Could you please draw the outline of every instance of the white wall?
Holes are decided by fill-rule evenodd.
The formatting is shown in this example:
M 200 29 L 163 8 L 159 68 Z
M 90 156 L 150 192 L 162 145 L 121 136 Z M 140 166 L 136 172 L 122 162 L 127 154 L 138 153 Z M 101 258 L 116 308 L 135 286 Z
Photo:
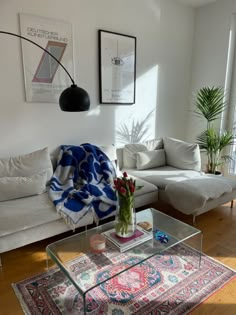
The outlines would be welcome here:
M 234 11 L 236 0 L 217 0 L 216 3 L 210 4 L 196 10 L 195 23 L 195 29 L 192 64 L 192 79 L 191 92 L 189 98 L 189 106 L 190 110 L 194 108 L 193 101 L 194 97 L 193 96 L 198 89 L 204 86 L 224 86 L 225 84 L 229 37 L 232 15 Z M 195 141 L 196 135 L 199 134 L 202 129 L 206 127 L 205 121 L 195 117 L 191 111 L 188 118 L 188 123 L 186 131 L 187 139 L 189 142 Z
M 186 137 L 185 130 L 187 116 L 189 104 L 189 95 L 191 72 L 193 37 L 194 24 L 195 20 L 194 10 L 188 7 L 181 6 L 177 4 L 175 5 L 170 1 L 162 1 L 160 24 L 160 40 L 156 42 L 160 52 L 159 65 L 158 103 L 157 104 L 157 135 L 170 136 L 185 140 Z
M 75 81 L 89 92 L 91 100 L 91 111 L 83 113 L 69 113 L 61 112 L 58 104 L 32 103 L 25 102 L 24 85 L 21 50 L 19 39 L 1 34 L 0 85 L 0 128 L 1 140 L 0 153 L 1 157 L 29 152 L 48 145 L 52 152 L 59 144 L 78 144 L 84 142 L 103 144 L 116 143 L 115 130 L 119 125 L 121 120 L 133 119 L 137 120 L 142 119 L 152 108 L 157 108 L 156 115 L 152 119 L 150 127 L 149 138 L 158 135 L 168 135 L 181 138 L 185 138 L 186 110 L 188 103 L 188 93 L 189 89 L 194 19 L 194 10 L 178 4 L 170 0 L 95 0 L 50 0 L 33 1 L 29 0 L 0 0 L 0 29 L 19 33 L 19 26 L 18 13 L 27 13 L 45 17 L 59 19 L 71 22 L 73 26 Z M 137 71 L 136 104 L 132 106 L 115 106 L 99 105 L 98 74 L 98 29 L 102 29 L 137 36 Z

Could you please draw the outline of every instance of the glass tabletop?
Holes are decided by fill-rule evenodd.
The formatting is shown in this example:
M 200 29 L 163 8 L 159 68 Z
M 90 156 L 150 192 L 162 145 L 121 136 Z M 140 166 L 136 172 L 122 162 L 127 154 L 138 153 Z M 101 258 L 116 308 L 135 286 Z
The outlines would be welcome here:
M 83 296 L 90 290 L 142 262 L 149 258 L 166 250 L 197 235 L 201 235 L 201 231 L 196 228 L 171 217 L 155 209 L 151 208 L 136 213 L 137 222 L 147 221 L 153 226 L 153 232 L 157 230 L 165 233 L 168 237 L 168 243 L 163 243 L 154 237 L 153 238 L 122 253 L 119 250 L 114 244 L 106 239 L 106 248 L 104 252 L 100 253 L 93 252 L 90 247 L 90 237 L 94 234 L 100 234 L 114 228 L 114 222 L 110 222 L 88 230 L 50 244 L 46 248 L 47 253 L 60 268 Z

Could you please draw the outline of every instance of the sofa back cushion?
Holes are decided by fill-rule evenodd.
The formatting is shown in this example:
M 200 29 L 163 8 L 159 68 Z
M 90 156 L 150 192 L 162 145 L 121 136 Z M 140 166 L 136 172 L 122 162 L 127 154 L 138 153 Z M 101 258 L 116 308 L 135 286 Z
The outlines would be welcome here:
M 148 140 L 146 141 L 141 143 L 127 144 L 124 146 L 123 151 L 123 156 L 122 161 L 123 159 L 122 167 L 128 169 L 132 169 L 136 168 L 137 158 L 136 154 L 138 153 L 136 152 L 151 151 L 161 149 L 163 149 L 163 139 L 161 138 L 157 138 L 155 139 Z
M 147 147 L 143 144 L 127 144 L 124 146 L 123 153 L 123 167 L 126 169 L 132 169 L 136 168 L 136 156 L 137 152 L 147 151 Z
M 166 165 L 166 161 L 164 148 L 159 150 L 155 150 L 149 151 L 139 152 L 136 154 L 137 158 L 137 163 L 136 165 L 138 170 L 142 170 L 147 169 L 154 168 Z
M 46 172 L 41 174 L 37 174 L 27 177 L 1 177 L 0 180 L 0 201 L 2 201 L 20 198 L 44 193 L 46 190 L 46 180 L 47 176 Z
M 158 138 L 154 139 L 148 140 L 144 142 L 141 143 L 146 146 L 148 150 L 153 151 L 151 150 L 156 150 L 163 149 L 163 138 Z
M 31 153 L 14 157 L 0 159 L 0 177 L 28 177 L 33 175 L 38 174 L 46 173 L 46 181 L 48 182 L 51 178 L 53 171 L 52 165 L 48 149 L 46 146 L 45 148 L 35 151 Z
M 166 155 L 166 159 L 167 165 L 178 168 L 183 169 L 187 169 L 191 170 L 200 171 L 201 169 L 201 163 L 200 150 L 198 144 L 193 144 L 189 143 L 176 139 L 168 137 L 167 137 L 165 138 L 164 139 L 164 147 Z

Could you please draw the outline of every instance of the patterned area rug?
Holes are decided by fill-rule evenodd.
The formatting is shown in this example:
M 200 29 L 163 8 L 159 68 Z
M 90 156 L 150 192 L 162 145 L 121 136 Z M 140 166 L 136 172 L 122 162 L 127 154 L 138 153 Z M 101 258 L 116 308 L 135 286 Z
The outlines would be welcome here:
M 143 315 L 179 315 L 187 314 L 209 296 L 218 290 L 236 275 L 234 271 L 206 256 L 202 256 L 201 265 L 199 269 L 199 254 L 188 247 L 182 245 L 178 245 L 164 253 L 153 257 L 95 288 L 87 294 L 86 314 L 93 315 L 126 315 L 130 314 Z M 46 272 L 12 285 L 25 313 L 31 315 L 48 314 L 69 314 L 73 315 L 83 314 L 83 301 L 75 288 L 58 269 L 54 268 Z M 121 254 L 117 257 L 109 257 L 112 264 L 101 268 L 98 263 L 101 256 L 94 254 L 90 257 L 84 256 L 71 262 L 69 268 L 77 273 L 77 278 L 85 283 L 89 281 L 90 283 L 105 279 L 124 266 L 139 260 L 139 252 L 134 249 L 132 255 Z M 89 264 L 96 266 L 94 273 L 86 273 Z

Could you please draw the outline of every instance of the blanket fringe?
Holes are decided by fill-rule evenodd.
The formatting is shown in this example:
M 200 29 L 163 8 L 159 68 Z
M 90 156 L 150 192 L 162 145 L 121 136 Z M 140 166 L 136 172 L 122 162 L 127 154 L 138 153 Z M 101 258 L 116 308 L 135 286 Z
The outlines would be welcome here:
M 76 226 L 71 218 L 63 212 L 63 208 L 64 208 L 61 204 L 60 209 L 57 210 L 57 211 L 59 214 L 63 219 L 69 228 L 74 232 L 75 232 L 75 230 Z

